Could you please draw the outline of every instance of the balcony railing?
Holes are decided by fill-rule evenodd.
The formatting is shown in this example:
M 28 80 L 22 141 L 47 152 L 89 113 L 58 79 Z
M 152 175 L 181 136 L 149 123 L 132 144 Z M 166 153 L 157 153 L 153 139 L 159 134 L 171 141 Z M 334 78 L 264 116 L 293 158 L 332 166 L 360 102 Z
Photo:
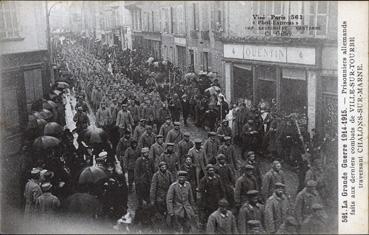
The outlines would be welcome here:
M 210 40 L 209 33 L 209 31 L 201 31 L 201 39 L 204 40 Z
M 190 33 L 190 37 L 193 39 L 198 39 L 199 38 L 198 35 L 198 31 L 196 30 L 191 30 Z

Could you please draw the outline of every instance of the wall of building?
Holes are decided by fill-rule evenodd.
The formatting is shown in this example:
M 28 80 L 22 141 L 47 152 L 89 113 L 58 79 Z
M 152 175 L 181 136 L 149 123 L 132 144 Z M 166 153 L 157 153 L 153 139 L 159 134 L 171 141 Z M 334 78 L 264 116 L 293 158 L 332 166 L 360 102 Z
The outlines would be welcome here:
M 15 1 L 16 6 L 17 10 L 17 19 L 19 23 L 20 29 L 20 38 L 13 40 L 5 40 L 0 42 L 1 47 L 0 54 L 17 53 L 32 51 L 43 50 L 47 50 L 46 22 L 45 2 L 21 1 Z

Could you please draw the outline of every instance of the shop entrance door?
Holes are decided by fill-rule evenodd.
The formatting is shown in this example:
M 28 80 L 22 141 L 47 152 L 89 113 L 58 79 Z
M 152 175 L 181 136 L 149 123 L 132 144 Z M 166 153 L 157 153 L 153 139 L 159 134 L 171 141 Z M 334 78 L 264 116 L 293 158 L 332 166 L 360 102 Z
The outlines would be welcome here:
M 233 87 L 234 101 L 238 101 L 240 99 L 247 99 L 252 101 L 253 97 L 253 75 L 252 71 L 251 66 L 242 66 L 234 65 L 233 68 Z
M 282 79 L 281 80 L 281 93 L 280 97 L 281 105 L 281 110 L 286 112 L 286 114 L 295 113 L 305 113 L 305 108 L 307 105 L 307 85 L 305 80 L 289 79 L 284 78 Z

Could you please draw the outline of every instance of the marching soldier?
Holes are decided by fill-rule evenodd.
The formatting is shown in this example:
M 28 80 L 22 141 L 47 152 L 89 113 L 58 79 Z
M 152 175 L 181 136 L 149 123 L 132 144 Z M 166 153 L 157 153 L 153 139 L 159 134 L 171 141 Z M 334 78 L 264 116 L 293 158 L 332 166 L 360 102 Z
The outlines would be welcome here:
M 247 192 L 251 190 L 258 190 L 259 188 L 256 177 L 253 174 L 254 167 L 250 165 L 246 165 L 242 167 L 241 166 L 242 175 L 237 179 L 235 189 L 235 193 L 234 195 L 236 208 L 238 209 L 246 202 L 247 202 L 248 197 L 247 196 Z
M 156 169 L 157 169 L 159 164 L 158 160 L 160 156 L 165 150 L 163 142 L 163 136 L 161 135 L 157 135 L 156 137 L 156 141 L 150 148 L 149 154 L 149 158 L 154 162 L 155 168 Z
M 194 144 L 190 140 L 190 134 L 187 132 L 186 131 L 183 135 L 184 137 L 178 144 L 178 155 L 180 163 L 180 167 L 181 166 L 185 163 L 184 162 L 189 150 L 193 147 Z
M 266 230 L 269 233 L 276 233 L 286 218 L 288 214 L 289 208 L 289 202 L 287 197 L 284 192 L 285 192 L 285 185 L 279 182 L 275 184 L 275 186 L 274 193 L 267 200 L 265 206 L 265 217 L 264 222 Z
M 227 209 L 229 206 L 228 200 L 222 199 L 218 201 L 218 209 L 211 214 L 208 219 L 207 224 L 206 232 L 209 234 L 238 234 L 236 220 L 234 216 L 231 211 Z
M 177 155 L 173 150 L 174 146 L 174 143 L 167 143 L 165 152 L 163 152 L 159 158 L 156 160 L 159 162 L 163 161 L 166 162 L 168 169 L 168 171 L 172 173 L 172 174 L 174 177 L 179 168 L 178 156 Z
M 248 228 L 248 221 L 253 220 L 264 221 L 264 205 L 260 204 L 258 200 L 259 196 L 258 197 L 259 192 L 256 190 L 250 190 L 247 192 L 248 200 L 240 209 L 238 221 L 239 230 L 241 234 L 247 234 L 250 232 L 250 228 Z
M 280 183 L 284 184 L 285 182 L 285 178 L 284 173 L 281 168 L 281 163 L 278 161 L 274 161 L 272 164 L 272 168 L 265 174 L 262 183 L 262 191 L 264 198 L 264 199 L 268 199 L 274 192 L 274 186 L 277 184 L 275 183 Z
M 35 168 L 33 168 L 31 172 L 31 177 L 26 184 L 24 192 L 25 202 L 25 210 L 24 212 L 25 218 L 29 219 L 30 218 L 35 214 L 36 210 L 36 200 L 42 193 L 41 187 L 39 185 L 40 174 L 40 170 Z
M 154 165 L 151 159 L 148 158 L 149 150 L 147 147 L 141 149 L 141 151 L 142 155 L 136 160 L 134 173 L 134 177 L 136 190 L 136 194 L 138 203 L 138 207 L 142 207 L 145 201 L 146 206 L 150 201 L 150 190 L 151 180 L 155 170 Z
M 208 164 L 216 164 L 216 157 L 218 153 L 218 145 L 216 140 L 215 139 L 216 132 L 209 132 L 208 134 L 208 138 L 205 142 L 204 144 L 204 148 L 206 159 Z
M 192 190 L 190 183 L 186 181 L 187 172 L 179 171 L 177 174 L 178 179 L 169 188 L 166 199 L 167 205 L 168 214 L 176 232 L 180 232 L 182 229 L 184 233 L 189 233 L 194 222 L 195 213 L 193 208 L 194 204 L 194 200 Z

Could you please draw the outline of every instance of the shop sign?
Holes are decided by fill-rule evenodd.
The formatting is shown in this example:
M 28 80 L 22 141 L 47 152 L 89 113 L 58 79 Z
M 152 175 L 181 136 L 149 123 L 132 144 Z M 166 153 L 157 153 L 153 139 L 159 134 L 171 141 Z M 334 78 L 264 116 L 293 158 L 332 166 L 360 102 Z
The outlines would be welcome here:
M 180 46 L 186 46 L 186 38 L 181 38 L 175 37 L 174 40 L 175 44 L 179 45 Z
M 271 62 L 290 63 L 298 64 L 315 65 L 315 48 L 308 48 L 286 47 L 271 46 L 251 45 L 225 44 L 224 47 L 224 58 L 230 58 L 250 60 Z

